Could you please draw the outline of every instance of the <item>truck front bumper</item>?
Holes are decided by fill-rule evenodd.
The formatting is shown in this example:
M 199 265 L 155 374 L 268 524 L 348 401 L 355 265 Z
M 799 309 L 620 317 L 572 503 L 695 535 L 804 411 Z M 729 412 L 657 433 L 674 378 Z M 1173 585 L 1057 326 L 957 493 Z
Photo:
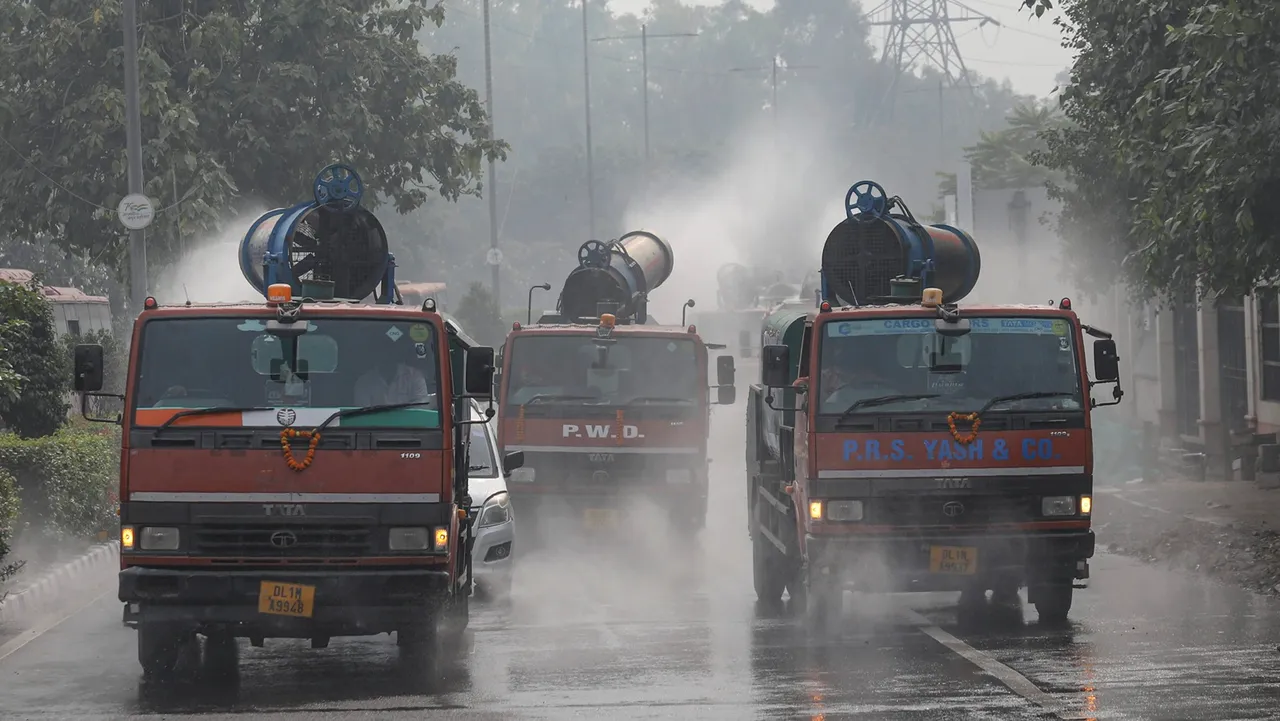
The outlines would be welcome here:
M 333 569 L 329 570 L 198 570 L 182 568 L 129 567 L 119 573 L 119 600 L 125 603 L 124 620 L 129 627 L 144 623 L 169 624 L 203 633 L 214 631 L 229 632 L 236 636 L 313 638 L 319 636 L 371 635 L 395 630 L 431 617 L 452 595 L 451 575 L 443 567 L 396 570 Z M 297 584 L 315 587 L 311 616 L 306 618 L 259 613 L 259 596 L 263 582 Z
M 806 557 L 811 578 L 824 578 L 843 587 L 883 591 L 945 591 L 966 589 L 976 582 L 998 579 L 1017 582 L 1021 585 L 1047 581 L 1058 582 L 1088 578 L 1088 559 L 1094 555 L 1095 539 L 1092 529 L 990 534 L 979 533 L 879 535 L 806 535 Z M 965 558 L 965 563 L 945 562 L 957 558 Z

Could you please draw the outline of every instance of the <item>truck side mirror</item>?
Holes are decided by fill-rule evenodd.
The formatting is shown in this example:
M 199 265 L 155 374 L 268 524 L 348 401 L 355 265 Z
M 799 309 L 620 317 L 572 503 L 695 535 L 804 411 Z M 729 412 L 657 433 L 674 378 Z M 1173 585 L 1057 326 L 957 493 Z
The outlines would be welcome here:
M 734 356 L 725 354 L 717 357 L 717 385 L 722 386 L 733 386 L 735 382 L 735 367 Z
M 503 465 L 505 473 L 509 476 L 511 472 L 524 466 L 525 459 L 523 451 L 514 451 L 504 454 Z
M 720 385 L 717 389 L 717 403 L 721 405 L 733 405 L 736 401 L 736 387 L 732 385 Z
M 789 348 L 785 345 L 765 345 L 762 350 L 761 357 L 761 383 L 768 388 L 780 388 L 788 386 L 790 381 L 790 367 Z
M 468 349 L 465 358 L 465 391 L 467 395 L 482 398 L 492 398 L 493 390 L 494 365 L 495 353 L 492 347 L 477 346 Z
M 1106 338 L 1093 341 L 1093 361 L 1095 380 L 1102 382 L 1116 382 L 1120 379 L 1118 353 L 1114 339 Z
M 104 350 L 102 345 L 96 344 L 80 344 L 74 347 L 74 391 L 79 392 L 96 392 L 101 390 L 104 384 Z

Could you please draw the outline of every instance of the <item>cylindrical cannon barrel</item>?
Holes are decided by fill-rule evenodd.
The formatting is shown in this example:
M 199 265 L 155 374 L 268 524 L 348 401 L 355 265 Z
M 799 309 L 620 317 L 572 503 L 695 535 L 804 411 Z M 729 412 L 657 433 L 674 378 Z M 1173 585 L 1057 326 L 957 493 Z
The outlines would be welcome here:
M 614 303 L 622 316 L 638 313 L 643 316 L 643 298 L 668 279 L 673 269 L 674 257 L 670 246 L 665 240 L 645 231 L 633 231 L 608 244 L 588 240 L 579 251 L 579 267 L 570 272 L 564 283 L 560 298 L 560 313 L 567 318 L 595 317 L 599 303 Z M 637 317 L 637 321 L 643 323 L 644 317 Z
M 922 226 L 905 216 L 884 214 L 871 219 L 848 218 L 835 226 L 827 238 L 822 255 L 822 269 L 827 295 L 846 305 L 870 304 L 891 296 L 891 280 L 901 276 L 918 278 L 924 287 L 936 287 L 942 291 L 944 302 L 958 302 L 972 292 L 980 275 L 981 261 L 978 245 L 969 234 L 951 226 L 938 224 Z
M 362 189 L 358 175 L 343 166 L 330 166 L 317 178 L 316 201 L 273 210 L 259 217 L 251 226 L 239 246 L 239 264 L 246 281 L 264 295 L 271 283 L 290 283 L 295 297 L 332 298 L 363 300 L 374 292 L 386 276 L 390 260 L 389 245 L 385 231 L 373 213 L 358 204 Z

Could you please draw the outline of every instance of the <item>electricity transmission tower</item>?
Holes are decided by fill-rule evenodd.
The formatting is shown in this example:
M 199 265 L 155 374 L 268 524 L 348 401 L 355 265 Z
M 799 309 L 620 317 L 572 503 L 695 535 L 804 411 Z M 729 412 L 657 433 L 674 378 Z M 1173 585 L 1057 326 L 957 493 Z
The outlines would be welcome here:
M 968 22 L 1000 25 L 997 20 L 973 9 L 956 0 L 886 0 L 867 14 L 868 25 L 888 28 L 882 55 L 882 63 L 893 70 L 893 77 L 883 102 L 878 105 L 891 116 L 898 85 L 903 75 L 910 72 L 919 63 L 931 65 L 941 71 L 947 83 L 954 87 L 963 86 L 972 90 L 972 84 L 952 28 L 954 24 Z

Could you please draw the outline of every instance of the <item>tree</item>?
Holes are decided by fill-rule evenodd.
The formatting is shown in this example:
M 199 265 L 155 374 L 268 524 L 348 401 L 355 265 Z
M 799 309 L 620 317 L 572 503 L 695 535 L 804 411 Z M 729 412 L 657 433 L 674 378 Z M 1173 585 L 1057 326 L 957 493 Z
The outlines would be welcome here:
M 0 281 L 0 318 L 8 319 L 0 328 L 0 346 L 4 347 L 13 372 L 22 377 L 22 382 L 17 394 L 8 398 L 0 397 L 0 422 L 20 436 L 30 438 L 52 434 L 66 422 L 69 405 L 66 399 L 71 369 L 63 343 L 57 336 L 50 304 L 40 291 L 40 282 L 37 278 L 28 286 Z
M 245 201 L 280 205 L 296 202 L 321 167 L 335 161 L 352 164 L 368 182 L 367 203 L 383 200 L 403 214 L 421 206 L 433 191 L 450 200 L 480 191 L 479 174 L 486 155 L 502 157 L 506 144 L 489 137 L 487 120 L 477 93 L 456 81 L 456 60 L 451 54 L 424 54 L 416 37 L 425 25 L 443 21 L 443 6 L 430 0 L 245 0 L 235 2 L 139 2 L 139 59 L 145 192 L 165 205 L 149 239 L 149 252 L 161 263 L 171 258 L 174 225 L 190 231 L 213 227 L 233 203 Z M 45 238 L 120 268 L 127 243 L 113 208 L 126 190 L 123 79 L 119 3 L 73 0 L 34 3 L 21 0 L 0 0 L 0 135 L 11 158 L 0 169 L 0 185 L 24 192 L 0 194 L 0 237 Z
M 997 131 L 981 131 L 978 143 L 966 148 L 964 154 L 971 167 L 973 186 L 977 189 L 997 189 L 1041 187 L 1053 181 L 1061 182 L 1062 175 L 1035 161 L 1036 153 L 1047 150 L 1046 132 L 1064 125 L 1062 115 L 1047 103 L 1019 104 L 1010 115 L 1006 127 Z M 954 174 L 945 174 L 942 181 L 941 194 L 955 194 L 956 182 Z
M 1070 84 L 1061 94 L 1065 114 L 1078 128 L 1051 132 L 1043 162 L 1068 174 L 1074 187 L 1062 191 L 1067 235 L 1080 243 L 1080 253 L 1099 257 L 1100 265 L 1123 269 L 1140 294 L 1168 297 L 1196 289 L 1239 296 L 1280 275 L 1280 212 L 1273 199 L 1280 187 L 1280 91 L 1270 80 L 1280 69 L 1280 49 L 1265 40 L 1280 34 L 1280 5 L 1257 1 L 1206 4 L 1185 0 L 1141 0 L 1118 4 L 1100 0 L 1064 0 L 1058 22 L 1070 30 L 1069 46 L 1077 51 Z
M 481 282 L 471 283 L 465 296 L 460 301 L 454 314 L 466 333 L 481 343 L 495 346 L 501 343 L 504 335 L 499 310 L 490 292 Z

